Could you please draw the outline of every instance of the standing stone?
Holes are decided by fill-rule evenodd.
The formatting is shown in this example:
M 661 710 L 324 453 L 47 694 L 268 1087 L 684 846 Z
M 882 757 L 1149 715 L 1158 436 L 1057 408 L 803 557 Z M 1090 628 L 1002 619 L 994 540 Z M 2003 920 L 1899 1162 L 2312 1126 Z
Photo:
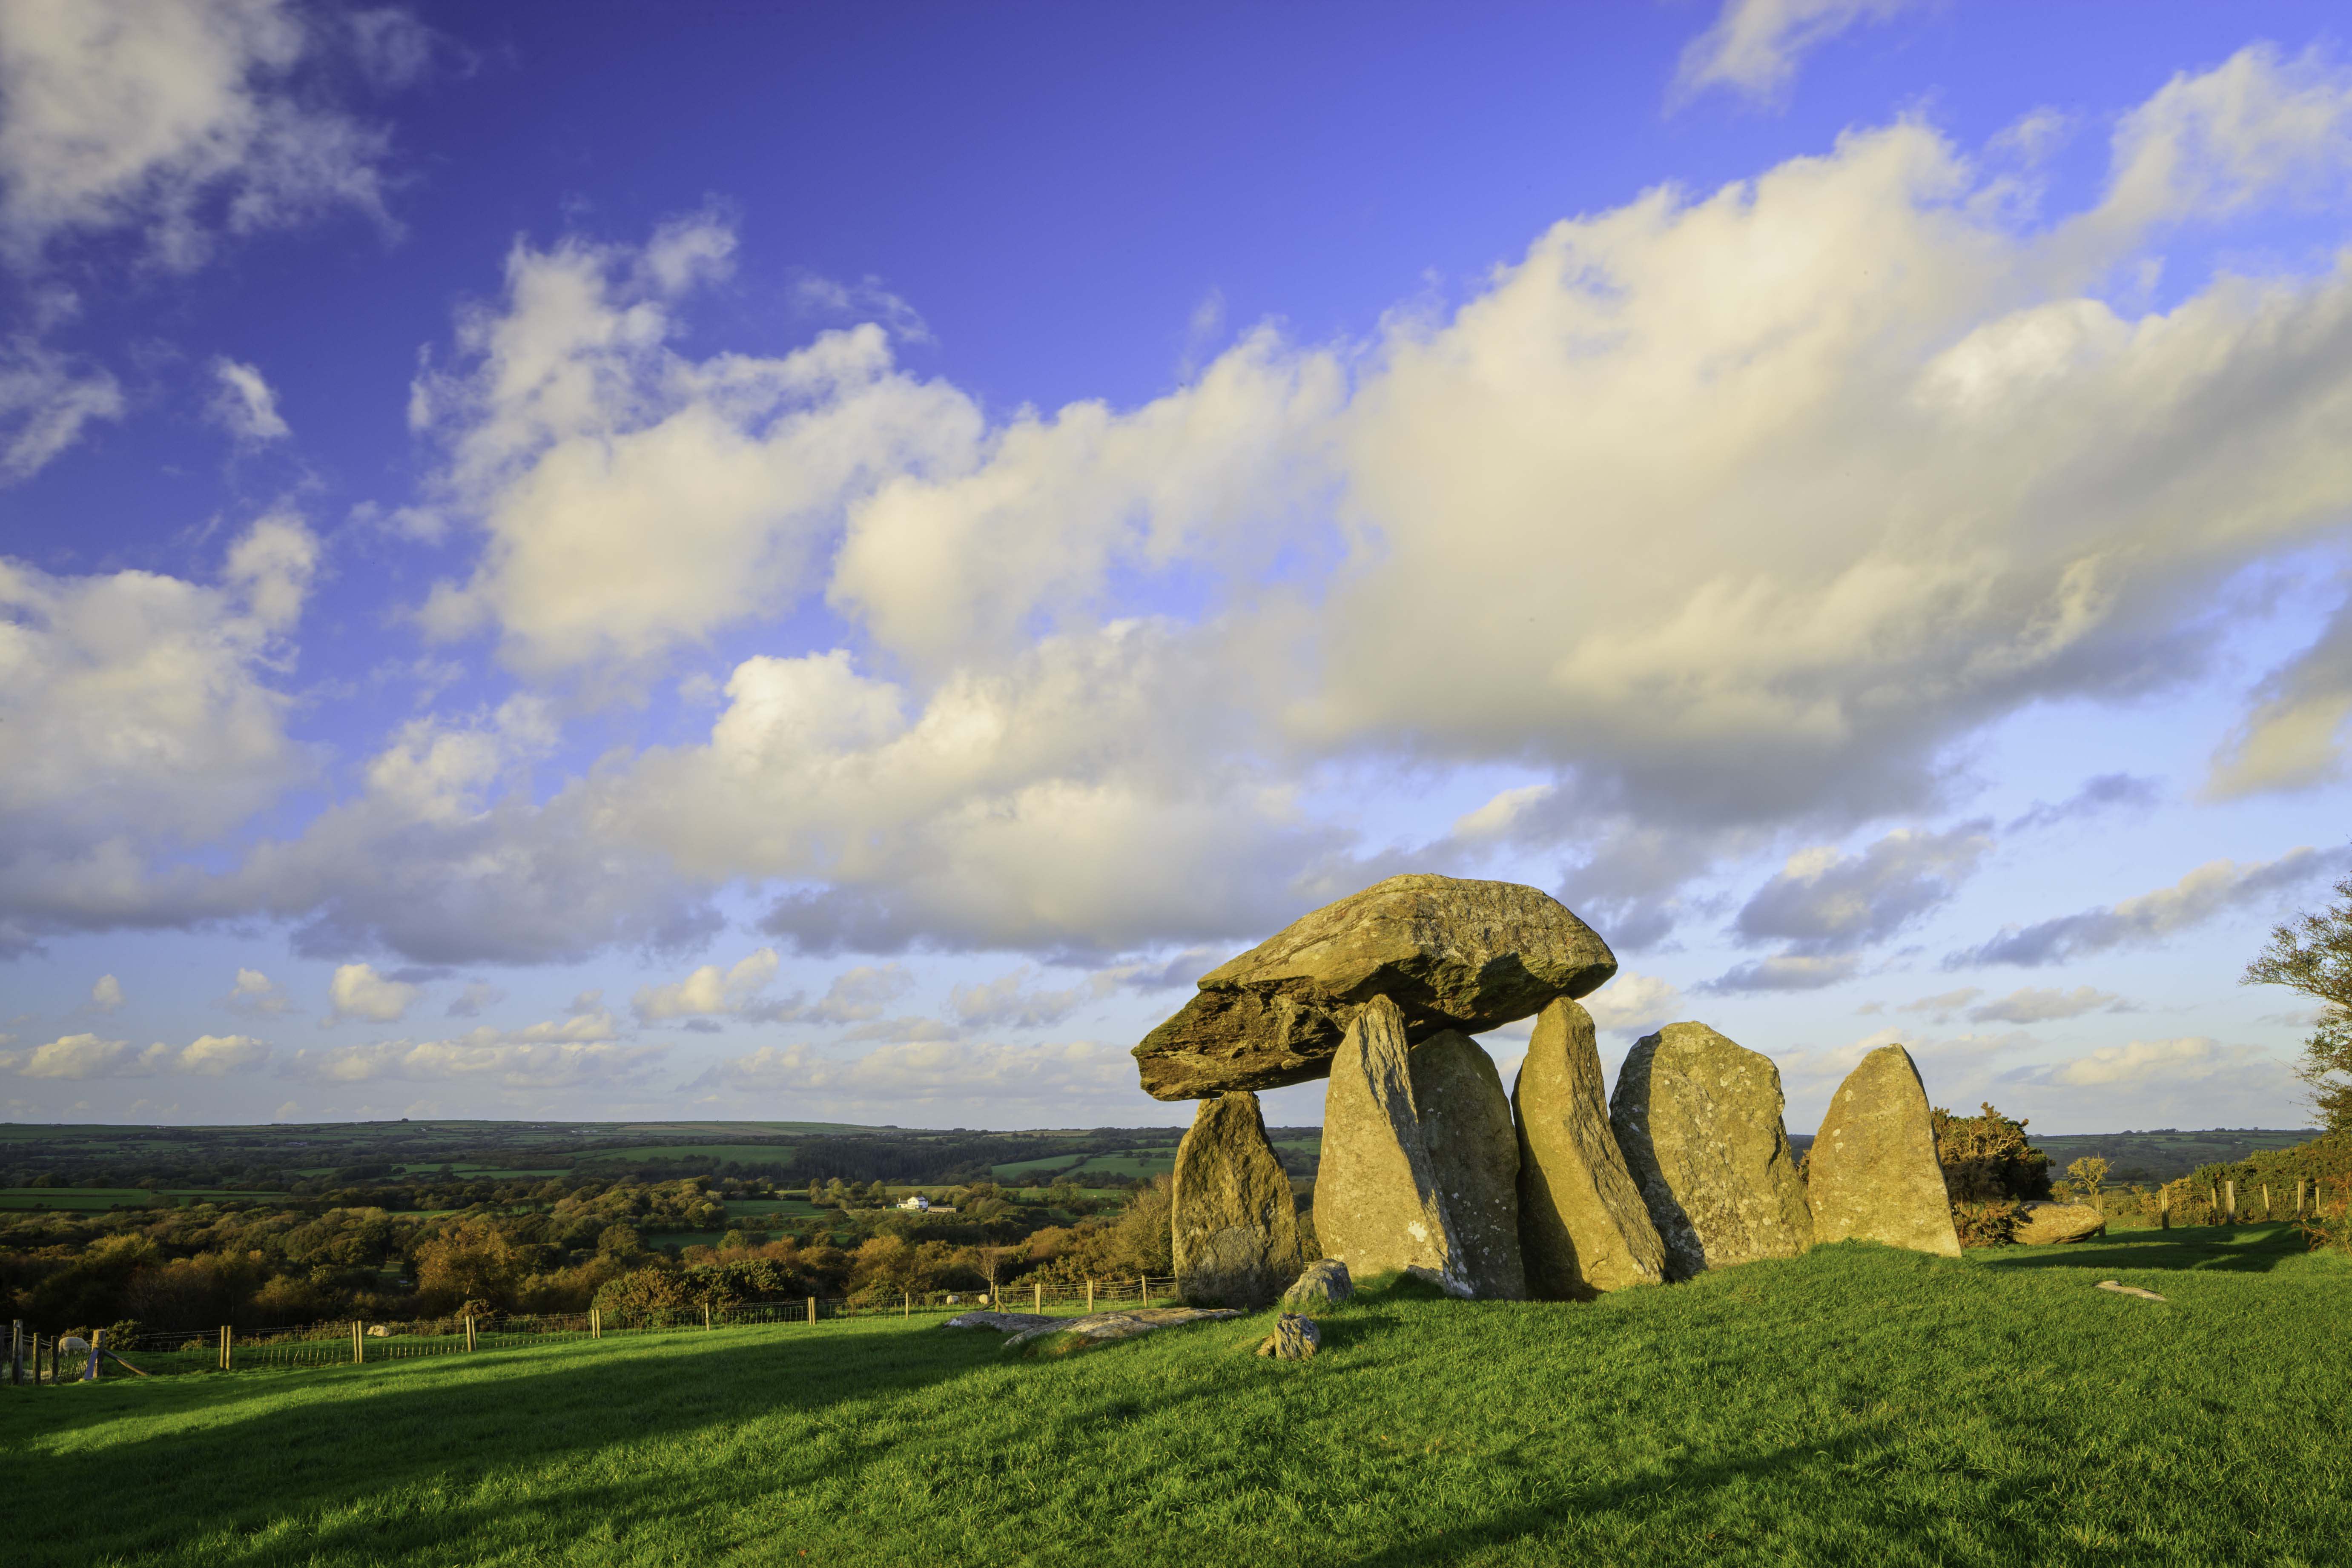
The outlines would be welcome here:
M 1573 913 L 1539 889 L 1517 884 L 1410 873 L 1393 878 L 1317 910 L 1199 979 L 1199 994 L 1134 1047 L 1142 1087 L 1156 1098 L 1173 1100 L 1234 1089 L 1262 1089 L 1325 1077 L 1351 1019 L 1375 996 L 1385 996 L 1403 1012 L 1407 1039 L 1416 1042 L 1450 1028 L 1472 1035 L 1529 1016 L 1556 996 L 1581 996 L 1608 981 L 1617 967 L 1608 945 Z
M 1256 1097 L 1244 1091 L 1203 1101 L 1177 1152 L 1171 1192 L 1172 1251 L 1179 1293 L 1189 1301 L 1255 1310 L 1273 1303 L 1301 1268 L 1302 1251 L 1294 1195 L 1287 1174 L 1265 1134 Z
M 1466 1297 L 1472 1289 L 1463 1252 L 1448 1225 L 1437 1178 L 1425 1143 L 1412 1087 L 1402 1014 L 1393 1002 L 1376 996 L 1355 1015 L 1331 1068 L 1313 1212 L 1317 1232 L 1324 1253 L 1345 1263 L 1353 1278 L 1402 1270 L 1436 1281 L 1450 1293 Z
M 1843 1081 L 1831 1103 L 1807 1162 L 1807 1192 L 1817 1245 L 1856 1238 L 1957 1258 L 1961 1250 L 1937 1154 L 1928 1100 L 1913 1060 L 1899 1044 L 1874 1049 Z
M 1481 1299 L 1526 1300 L 1527 1290 L 1520 1252 L 1517 1187 L 1519 1155 L 1509 1104 L 1491 1057 L 1469 1037 L 1449 1029 L 1410 1049 L 1408 1066 L 1414 1102 L 1449 1229 L 1459 1246 L 1471 1296 Z
M 1659 1283 L 1664 1277 L 1666 1253 L 1611 1125 L 1594 1026 L 1586 1009 L 1565 997 L 1549 1004 L 1539 1016 L 1512 1095 L 1519 1149 L 1519 1226 L 1528 1289 L 1540 1300 L 1580 1300 L 1633 1285 Z
M 1776 1066 L 1702 1024 L 1674 1023 L 1637 1042 L 1622 1067 L 1611 1103 L 1612 1127 L 1664 1247 L 1668 1279 L 1685 1279 L 1707 1269 L 1763 1258 L 1798 1256 L 1811 1243 L 1811 1218 L 1782 1121 L 1784 1100 Z

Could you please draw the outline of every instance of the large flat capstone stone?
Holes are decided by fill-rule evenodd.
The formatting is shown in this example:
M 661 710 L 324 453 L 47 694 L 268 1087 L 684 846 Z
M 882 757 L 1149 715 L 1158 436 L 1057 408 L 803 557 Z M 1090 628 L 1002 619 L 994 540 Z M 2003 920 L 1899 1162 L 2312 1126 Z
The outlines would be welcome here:
M 1143 1089 L 1159 1099 L 1178 1100 L 1232 1090 L 1268 1089 L 1325 1077 L 1350 1022 L 1374 996 L 1386 996 L 1400 1009 L 1409 1042 L 1449 1029 L 1473 1035 L 1531 1015 L 1555 997 L 1584 995 L 1615 973 L 1616 961 L 1605 942 L 1565 907 L 1537 889 L 1511 883 L 1410 874 L 1392 878 L 1305 916 L 1264 942 L 1202 977 L 1197 994 L 1134 1048 Z
M 1595 1029 L 1590 1015 L 1579 1003 L 1562 997 L 1541 1011 L 1512 1095 L 1519 1149 L 1519 1226 L 1528 1289 L 1538 1300 L 1580 1300 L 1634 1285 L 1662 1282 L 1666 1266 L 1664 1246 L 1611 1126 Z
M 1301 1271 L 1302 1249 L 1296 1204 L 1289 1179 L 1265 1133 L 1256 1096 L 1240 1091 L 1203 1101 L 1176 1155 L 1171 1194 L 1172 1245 L 1178 1289 L 1189 1303 L 1254 1310 L 1273 1304 Z
M 1331 1066 L 1313 1210 L 1318 1237 L 1325 1256 L 1343 1261 L 1353 1279 L 1404 1270 L 1433 1281 L 1454 1295 L 1468 1296 L 1473 1287 L 1464 1247 L 1451 1228 L 1415 1102 L 1403 1017 L 1398 1006 L 1377 996 L 1356 1012 Z
M 1937 1154 L 1928 1100 L 1913 1060 L 1899 1044 L 1872 1050 L 1837 1089 L 1807 1159 L 1807 1190 L 1816 1245 L 1857 1238 L 1946 1257 L 1958 1257 L 1961 1250 Z
M 1524 1300 L 1528 1294 L 1521 1258 L 1517 1188 L 1519 1155 L 1510 1106 L 1490 1055 L 1467 1036 L 1448 1029 L 1410 1048 L 1408 1063 L 1414 1104 L 1447 1226 L 1458 1246 L 1471 1296 L 1481 1299 Z
M 1612 1130 L 1664 1247 L 1668 1279 L 1686 1279 L 1706 1269 L 1802 1253 L 1811 1243 L 1811 1217 L 1782 1121 L 1784 1098 L 1775 1064 L 1699 1023 L 1674 1023 L 1637 1042 L 1622 1067 L 1610 1106 Z

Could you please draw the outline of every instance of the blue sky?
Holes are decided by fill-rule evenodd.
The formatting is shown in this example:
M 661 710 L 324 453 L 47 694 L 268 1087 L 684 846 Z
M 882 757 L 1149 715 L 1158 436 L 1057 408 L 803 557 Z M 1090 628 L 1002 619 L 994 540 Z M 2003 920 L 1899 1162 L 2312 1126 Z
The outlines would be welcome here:
M 2347 874 L 2340 730 L 2352 700 L 2344 565 L 2352 451 L 2352 60 L 2332 7 L 1754 0 L 1648 6 L 725 7 L 684 24 L 643 5 L 355 7 L 272 0 L 0 1 L 0 1115 L 14 1120 L 249 1121 L 396 1115 L 807 1117 L 979 1127 L 1183 1121 L 1137 1089 L 1127 1049 L 1208 967 L 1309 908 L 1402 868 L 1513 879 L 1555 891 L 1611 938 L 1624 969 L 1592 1003 L 1612 1058 L 1655 1022 L 1694 1016 L 1779 1059 L 1800 1129 L 1863 1051 L 1904 1041 L 1940 1104 L 1991 1100 L 2052 1131 L 2298 1123 L 2296 999 L 2235 984 L 2269 925 Z M 1318 1120 L 1314 1086 L 1269 1097 L 1277 1121 Z

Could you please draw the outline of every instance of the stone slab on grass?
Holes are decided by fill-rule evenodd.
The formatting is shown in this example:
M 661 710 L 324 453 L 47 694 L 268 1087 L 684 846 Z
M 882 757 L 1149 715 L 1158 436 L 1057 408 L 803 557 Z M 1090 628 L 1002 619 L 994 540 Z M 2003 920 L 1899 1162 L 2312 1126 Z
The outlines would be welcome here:
M 1243 1315 L 1230 1309 L 1146 1308 L 1097 1313 L 1072 1319 L 1051 1319 L 1010 1336 L 1003 1347 L 1009 1351 L 1066 1336 L 1069 1343 L 1050 1348 L 1074 1350 L 1137 1337 L 1164 1329 L 1202 1321 L 1228 1320 Z
M 1026 1331 L 1063 1321 L 1045 1314 L 1001 1312 L 992 1310 L 977 1310 L 961 1314 L 950 1319 L 940 1326 L 947 1328 L 983 1328 L 1010 1333 Z

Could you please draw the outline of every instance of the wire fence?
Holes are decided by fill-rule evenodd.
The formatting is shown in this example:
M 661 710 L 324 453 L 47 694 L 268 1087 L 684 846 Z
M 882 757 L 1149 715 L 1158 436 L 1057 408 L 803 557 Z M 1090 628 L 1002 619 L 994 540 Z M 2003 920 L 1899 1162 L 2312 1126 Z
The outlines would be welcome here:
M 1173 1278 L 1129 1277 L 1094 1281 L 1028 1281 L 993 1290 L 919 1293 L 866 1290 L 852 1295 L 560 1314 L 484 1314 L 373 1321 L 350 1320 L 268 1330 L 142 1331 L 131 1342 L 110 1345 L 102 1332 L 91 1337 L 43 1335 L 13 1323 L 0 1371 L 0 1385 L 39 1386 L 112 1376 L 145 1376 L 363 1364 L 634 1335 L 688 1333 L 754 1326 L 804 1327 L 830 1321 L 886 1318 L 929 1322 L 968 1310 L 1031 1311 L 1056 1315 L 1146 1306 L 1177 1300 Z

